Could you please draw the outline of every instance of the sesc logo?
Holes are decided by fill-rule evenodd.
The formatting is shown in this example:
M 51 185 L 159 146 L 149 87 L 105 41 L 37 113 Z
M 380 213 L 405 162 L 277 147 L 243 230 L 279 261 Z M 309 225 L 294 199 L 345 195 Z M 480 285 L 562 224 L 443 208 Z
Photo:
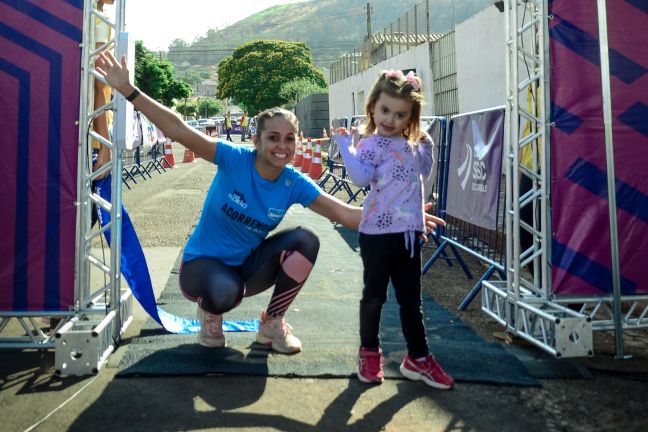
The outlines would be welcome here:
M 473 147 L 468 143 L 464 143 L 466 150 L 466 157 L 461 165 L 457 168 L 457 173 L 461 180 L 460 186 L 464 191 L 470 177 L 473 179 L 471 190 L 478 192 L 487 192 L 487 186 L 486 182 L 487 178 L 486 168 L 486 164 L 483 159 L 488 153 L 490 147 L 486 145 L 478 123 L 476 119 L 472 119 L 471 124 L 473 135 Z

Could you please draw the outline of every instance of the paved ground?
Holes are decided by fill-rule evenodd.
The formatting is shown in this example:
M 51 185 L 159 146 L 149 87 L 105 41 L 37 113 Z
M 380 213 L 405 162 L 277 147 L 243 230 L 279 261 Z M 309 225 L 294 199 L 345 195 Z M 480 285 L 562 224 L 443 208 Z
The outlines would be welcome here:
M 116 368 L 132 336 L 136 335 L 146 316 L 137 306 L 134 322 L 128 330 L 121 347 L 111 356 L 106 366 L 95 376 L 56 378 L 53 374 L 53 353 L 0 351 L 0 406 L 1 430 L 7 432 L 31 430 L 46 431 L 76 430 L 81 431 L 178 431 L 182 430 L 263 431 L 541 431 L 645 431 L 645 396 L 648 386 L 644 379 L 632 379 L 622 375 L 598 374 L 590 381 L 542 380 L 543 388 L 519 388 L 503 386 L 464 384 L 449 392 L 435 391 L 419 383 L 391 379 L 377 387 L 363 385 L 354 379 L 313 379 L 211 376 L 207 377 L 115 378 Z M 180 249 L 196 220 L 214 168 L 203 160 L 190 164 L 179 164 L 177 168 L 138 185 L 124 193 L 124 201 L 139 234 L 156 288 L 162 289 Z M 182 161 L 183 149 L 175 147 L 177 163 Z M 456 273 L 457 286 L 465 283 L 460 273 Z

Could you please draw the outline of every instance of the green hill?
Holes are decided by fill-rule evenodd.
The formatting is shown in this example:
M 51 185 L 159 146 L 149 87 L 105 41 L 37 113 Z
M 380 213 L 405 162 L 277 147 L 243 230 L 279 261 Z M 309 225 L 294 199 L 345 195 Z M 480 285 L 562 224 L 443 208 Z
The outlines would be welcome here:
M 169 48 L 168 57 L 178 70 L 185 70 L 190 67 L 206 68 L 215 66 L 235 48 L 249 41 L 257 39 L 276 39 L 305 42 L 312 50 L 314 63 L 319 67 L 326 68 L 343 54 L 358 48 L 367 34 L 366 0 L 319 0 L 274 6 L 255 14 L 222 29 L 210 29 L 205 36 L 190 43 L 176 39 Z M 431 33 L 444 33 L 451 29 L 453 21 L 457 24 L 493 3 L 493 0 L 429 0 Z M 421 4 L 420 13 L 425 15 L 425 9 L 421 0 L 374 0 L 370 2 L 372 10 L 371 28 L 373 33 L 378 32 L 413 8 L 417 4 Z M 423 23 L 424 19 L 422 15 L 417 21 Z

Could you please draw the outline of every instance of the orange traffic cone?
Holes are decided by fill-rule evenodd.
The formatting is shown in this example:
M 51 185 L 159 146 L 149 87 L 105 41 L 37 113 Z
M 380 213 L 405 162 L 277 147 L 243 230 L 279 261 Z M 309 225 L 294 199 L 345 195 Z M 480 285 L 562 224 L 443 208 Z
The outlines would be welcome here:
M 300 141 L 297 146 L 293 164 L 294 167 L 301 167 L 301 166 L 303 159 L 303 141 L 301 138 Z M 301 136 L 303 137 L 303 133 Z
M 164 168 L 175 168 L 176 166 L 174 159 L 173 151 L 171 143 L 168 139 L 164 146 L 164 161 L 168 166 Z
M 323 139 L 327 139 L 328 137 L 327 133 L 326 128 L 323 128 Z
M 307 174 L 309 173 L 310 167 L 312 160 L 312 144 L 311 139 L 312 138 L 308 137 L 306 147 L 306 149 L 304 153 L 303 158 L 301 169 L 301 172 Z
M 195 154 L 194 152 L 187 149 L 185 149 L 182 163 L 188 163 L 197 162 L 195 159 Z
M 321 147 L 321 141 L 317 139 L 315 148 L 313 154 L 311 165 L 309 171 L 309 175 L 313 180 L 317 180 L 321 175 L 323 170 L 322 162 Z

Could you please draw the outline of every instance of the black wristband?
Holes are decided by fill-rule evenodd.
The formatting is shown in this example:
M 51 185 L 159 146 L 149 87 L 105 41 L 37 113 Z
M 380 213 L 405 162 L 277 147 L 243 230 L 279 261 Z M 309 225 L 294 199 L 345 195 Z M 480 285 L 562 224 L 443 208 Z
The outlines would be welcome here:
M 125 98 L 130 102 L 131 102 L 137 97 L 141 94 L 140 93 L 139 89 L 135 88 L 135 90 L 128 96 Z

